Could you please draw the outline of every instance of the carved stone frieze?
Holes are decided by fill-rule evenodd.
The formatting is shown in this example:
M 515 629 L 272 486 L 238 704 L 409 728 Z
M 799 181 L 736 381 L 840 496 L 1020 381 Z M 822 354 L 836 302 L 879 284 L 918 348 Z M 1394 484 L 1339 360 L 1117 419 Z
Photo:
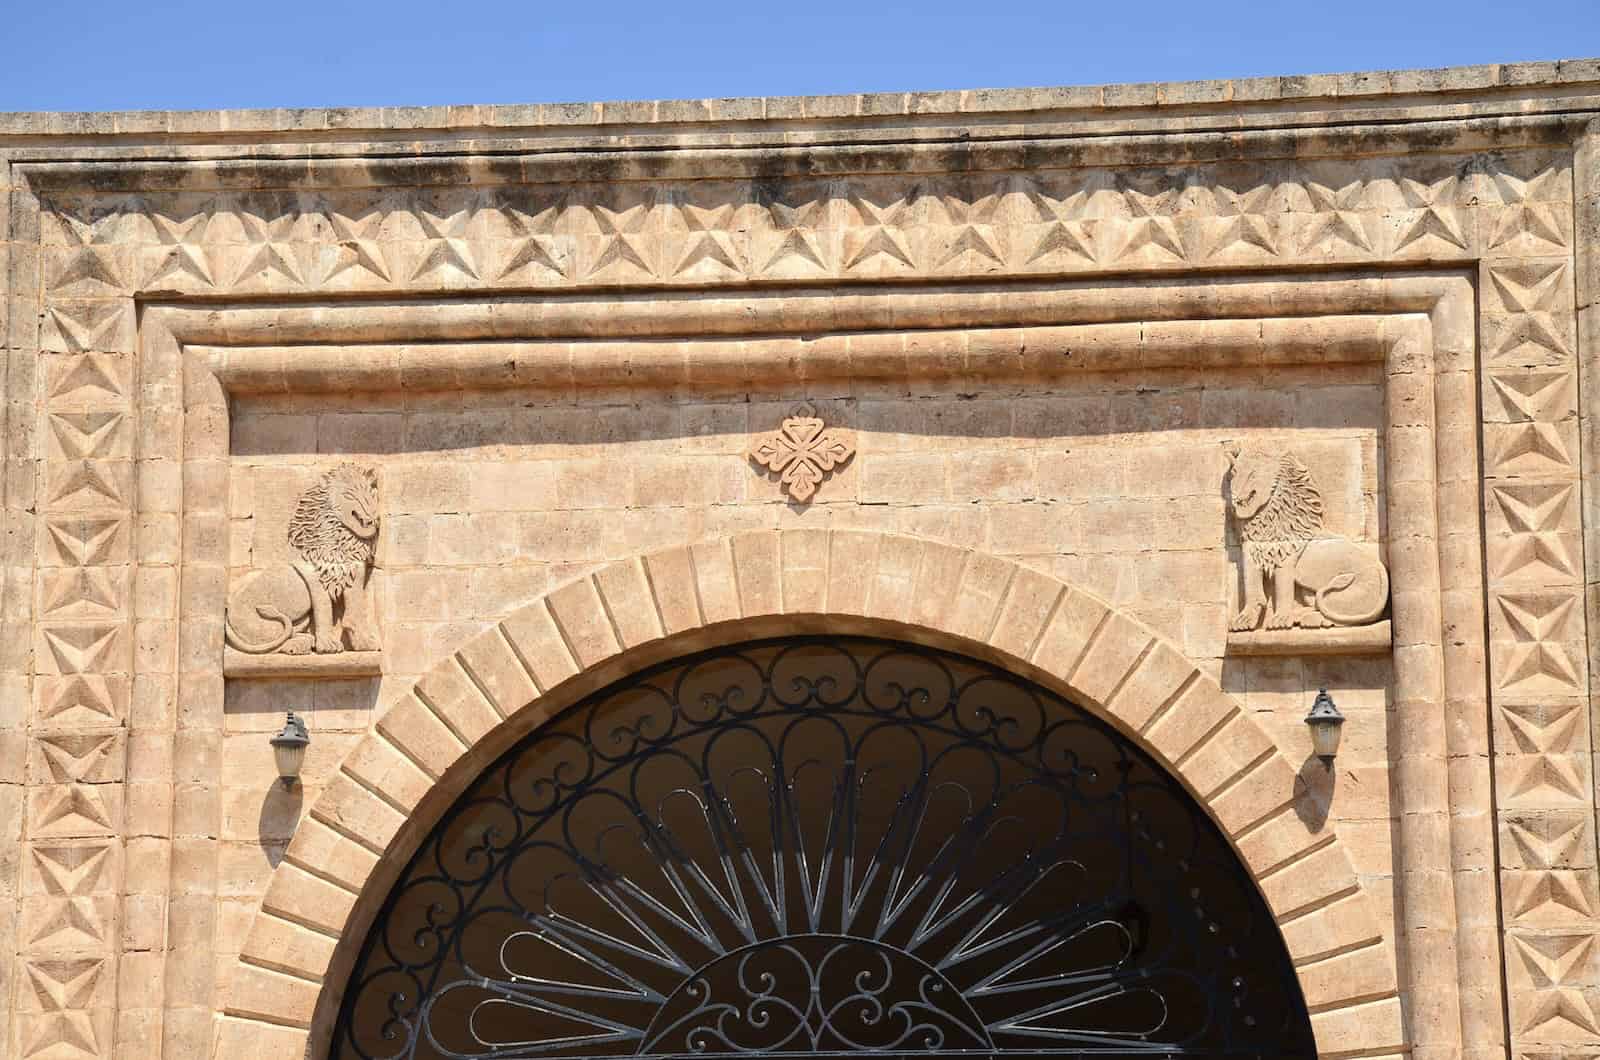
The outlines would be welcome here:
M 312 291 L 491 289 L 668 283 L 705 286 L 737 282 L 1012 274 L 1045 275 L 1131 268 L 1163 270 L 1339 262 L 1469 260 L 1488 254 L 1568 255 L 1570 160 L 1558 152 L 1413 158 L 1404 170 L 1358 161 L 1321 160 L 1301 166 L 1247 163 L 1110 170 L 1038 169 L 1024 173 L 798 178 L 764 184 L 709 179 L 568 186 L 536 185 L 347 191 L 54 194 L 43 205 L 44 281 L 52 302 L 44 340 L 55 349 L 102 348 L 131 334 L 131 322 L 102 300 L 141 291 L 207 295 Z

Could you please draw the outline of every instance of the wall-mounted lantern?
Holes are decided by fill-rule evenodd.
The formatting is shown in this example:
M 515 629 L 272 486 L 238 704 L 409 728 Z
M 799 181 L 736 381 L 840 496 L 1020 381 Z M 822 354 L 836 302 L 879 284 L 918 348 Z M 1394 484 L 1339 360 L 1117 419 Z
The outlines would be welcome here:
M 304 723 L 291 710 L 288 714 L 283 729 L 269 740 L 274 752 L 279 776 L 286 790 L 292 788 L 302 769 L 307 748 L 310 742 L 309 734 Z
M 1325 688 L 1320 689 L 1309 713 L 1304 719 L 1311 732 L 1313 751 L 1327 769 L 1331 768 L 1339 747 L 1344 717 Z

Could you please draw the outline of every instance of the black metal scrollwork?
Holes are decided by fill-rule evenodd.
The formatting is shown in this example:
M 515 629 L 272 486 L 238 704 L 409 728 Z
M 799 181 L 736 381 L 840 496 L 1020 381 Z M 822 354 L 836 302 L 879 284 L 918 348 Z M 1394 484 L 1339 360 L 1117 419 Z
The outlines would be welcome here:
M 1252 883 L 1221 835 L 1173 779 L 1111 726 L 1033 683 L 957 655 L 865 638 L 797 638 L 734 646 L 659 667 L 608 688 L 534 733 L 492 765 L 437 826 L 409 863 L 370 932 L 345 995 L 333 1055 L 363 1058 L 560 1058 L 733 1053 L 1313 1057 L 1310 1024 L 1283 941 Z

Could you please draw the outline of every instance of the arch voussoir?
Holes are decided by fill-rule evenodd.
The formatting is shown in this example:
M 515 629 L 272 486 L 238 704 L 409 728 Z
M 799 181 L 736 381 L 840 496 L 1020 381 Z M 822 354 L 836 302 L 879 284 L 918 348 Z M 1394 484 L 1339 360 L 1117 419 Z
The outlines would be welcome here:
M 571 582 L 551 592 L 547 597 L 550 612 L 562 636 L 581 669 L 594 667 L 619 654 L 622 646 L 603 603 L 597 583 L 592 576 Z
M 526 667 L 518 657 L 500 627 L 495 626 L 473 638 L 456 653 L 463 669 L 500 717 L 508 717 L 531 701 L 539 691 Z
M 1392 948 L 1338 838 L 1308 826 L 1295 811 L 1295 771 L 1252 716 L 1179 650 L 1091 594 L 1006 559 L 904 535 L 803 529 L 752 532 L 617 562 L 561 587 L 505 618 L 435 666 L 389 707 L 317 801 L 276 872 L 241 956 L 218 1037 L 219 1047 L 275 1004 L 274 1037 L 303 1044 L 316 1012 L 323 1021 L 340 988 L 330 980 L 327 997 L 311 1006 L 342 947 L 359 945 L 362 922 L 383 899 L 366 881 L 380 875 L 377 851 L 404 858 L 392 845 L 408 814 L 499 748 L 507 732 L 521 733 L 566 705 L 585 675 L 621 676 L 637 648 L 655 643 L 645 654 L 697 647 L 740 635 L 739 619 L 769 623 L 780 616 L 817 616 L 869 627 L 875 621 L 982 648 L 989 657 L 1025 666 L 1122 726 L 1196 794 L 1235 845 L 1278 923 L 1302 978 L 1319 1041 L 1339 1041 L 1341 1051 L 1373 1055 L 1402 1045 Z
M 578 673 L 582 668 L 562 633 L 546 600 L 540 599 L 504 619 L 500 624 L 508 644 L 542 693 L 554 688 Z

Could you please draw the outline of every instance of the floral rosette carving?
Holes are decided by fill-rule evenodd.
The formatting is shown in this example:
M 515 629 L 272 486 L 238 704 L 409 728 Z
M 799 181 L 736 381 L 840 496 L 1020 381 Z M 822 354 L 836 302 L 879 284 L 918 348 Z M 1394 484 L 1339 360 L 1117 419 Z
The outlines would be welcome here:
M 809 403 L 796 407 L 778 429 L 756 436 L 748 452 L 749 460 L 777 474 L 782 488 L 794 500 L 802 504 L 809 503 L 824 478 L 837 467 L 849 461 L 856 454 L 852 432 L 837 428 L 829 429 Z

